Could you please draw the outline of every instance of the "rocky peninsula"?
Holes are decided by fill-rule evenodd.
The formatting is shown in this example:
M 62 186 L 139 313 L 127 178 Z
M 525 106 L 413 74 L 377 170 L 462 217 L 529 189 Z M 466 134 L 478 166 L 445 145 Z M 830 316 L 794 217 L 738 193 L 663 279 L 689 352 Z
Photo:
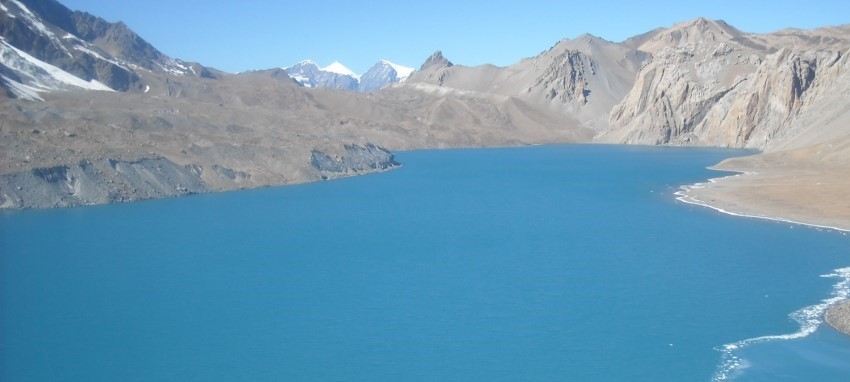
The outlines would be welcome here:
M 850 335 L 850 300 L 846 300 L 836 304 L 827 311 L 825 319 L 834 328 L 846 334 Z

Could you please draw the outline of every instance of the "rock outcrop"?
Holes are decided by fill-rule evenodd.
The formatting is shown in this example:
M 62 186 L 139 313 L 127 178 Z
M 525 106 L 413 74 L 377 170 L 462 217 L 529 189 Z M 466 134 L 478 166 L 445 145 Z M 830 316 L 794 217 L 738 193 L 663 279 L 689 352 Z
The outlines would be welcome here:
M 143 199 L 167 197 L 206 192 L 210 190 L 201 178 L 200 173 L 203 169 L 198 166 L 180 166 L 164 158 L 143 158 L 132 162 L 104 159 L 93 161 L 82 161 L 73 165 L 64 165 L 30 170 L 0 175 L 0 208 L 35 208 L 62 207 L 130 201 Z
M 396 162 L 392 153 L 385 149 L 372 144 L 367 144 L 364 146 L 353 144 L 351 145 L 344 145 L 344 153 L 340 154 L 329 154 L 323 151 L 313 149 L 311 153 L 311 165 L 322 174 L 322 178 L 326 179 L 391 169 L 400 165 L 400 163 Z
M 845 69 L 848 44 L 841 49 L 840 39 L 831 39 L 826 49 L 794 50 L 786 49 L 788 37 L 785 33 L 775 37 L 745 34 L 722 22 L 700 19 L 667 31 L 662 31 L 640 45 L 640 49 L 656 49 L 643 65 L 629 94 L 610 111 L 611 130 L 598 135 L 599 140 L 618 143 L 696 145 L 766 149 L 780 144 L 793 133 L 800 120 L 808 113 L 838 113 L 842 110 L 822 108 L 824 98 L 848 97 L 840 95 L 850 84 L 839 76 Z
M 850 335 L 850 299 L 831 306 L 826 314 L 826 321 L 836 329 L 846 334 Z

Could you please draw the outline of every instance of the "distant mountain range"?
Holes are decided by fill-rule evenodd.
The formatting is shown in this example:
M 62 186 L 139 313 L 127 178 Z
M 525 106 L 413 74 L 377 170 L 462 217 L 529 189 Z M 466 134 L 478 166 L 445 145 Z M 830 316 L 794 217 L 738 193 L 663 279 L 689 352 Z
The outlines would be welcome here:
M 284 69 L 290 76 L 305 87 L 341 89 L 363 92 L 369 92 L 378 90 L 392 83 L 402 82 L 408 78 L 415 69 L 395 64 L 386 60 L 381 60 L 362 75 L 357 75 L 352 71 L 339 62 L 335 62 L 325 67 L 320 68 L 318 64 L 311 60 L 306 60 Z

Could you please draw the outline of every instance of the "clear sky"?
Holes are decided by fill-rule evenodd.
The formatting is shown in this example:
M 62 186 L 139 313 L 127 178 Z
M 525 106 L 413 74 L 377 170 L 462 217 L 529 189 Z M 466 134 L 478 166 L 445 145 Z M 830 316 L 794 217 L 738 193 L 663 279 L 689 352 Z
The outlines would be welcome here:
M 492 0 L 484 1 L 444 0 L 350 1 L 204 0 L 58 0 L 71 9 L 86 11 L 109 21 L 122 21 L 156 47 L 170 56 L 232 72 L 288 66 L 307 58 L 326 66 L 336 59 L 361 75 L 381 58 L 403 65 L 417 68 L 433 51 L 442 50 L 445 57 L 457 64 L 472 65 L 487 63 L 507 65 L 545 50 L 560 40 L 588 33 L 613 41 L 619 41 L 652 29 L 699 17 L 724 20 L 742 31 L 763 33 L 790 27 L 806 29 L 850 23 L 850 0 L 797 0 L 751 1 L 745 0 L 613 1 L 607 0 L 555 1 L 526 0 L 516 1 Z

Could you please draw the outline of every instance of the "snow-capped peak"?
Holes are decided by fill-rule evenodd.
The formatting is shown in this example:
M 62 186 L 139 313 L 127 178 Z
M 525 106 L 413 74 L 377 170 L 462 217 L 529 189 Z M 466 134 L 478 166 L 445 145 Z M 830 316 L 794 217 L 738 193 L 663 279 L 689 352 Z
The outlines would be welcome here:
M 359 76 L 339 62 L 335 60 L 333 63 L 327 66 L 320 69 L 320 70 L 333 73 L 350 76 L 354 78 L 359 78 Z
M 314 66 L 318 67 L 318 64 L 314 61 L 310 59 L 306 59 L 292 66 L 299 66 L 314 65 Z
M 387 60 L 381 60 L 362 75 L 358 75 L 337 61 L 321 68 L 313 61 L 308 59 L 291 66 L 282 69 L 286 71 L 290 78 L 295 80 L 305 87 L 333 88 L 364 92 L 371 92 L 382 88 L 391 83 L 402 82 L 408 78 L 414 69 L 393 63 Z
M 399 82 L 403 81 L 416 69 L 396 64 L 384 59 L 379 61 L 384 64 L 388 65 L 393 68 L 396 72 L 397 78 Z

